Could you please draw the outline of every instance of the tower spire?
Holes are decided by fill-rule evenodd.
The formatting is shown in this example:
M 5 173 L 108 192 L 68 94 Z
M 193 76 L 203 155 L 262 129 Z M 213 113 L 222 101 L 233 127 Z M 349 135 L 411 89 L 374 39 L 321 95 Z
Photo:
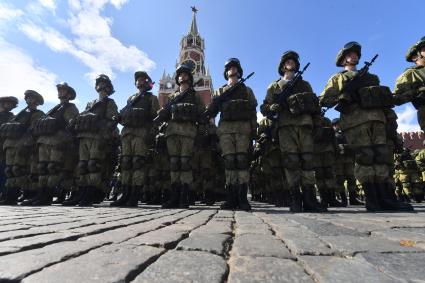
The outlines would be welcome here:
M 196 36 L 199 34 L 198 31 L 196 19 L 196 14 L 198 11 L 195 6 L 192 6 L 191 8 L 193 13 L 192 20 L 189 32 L 189 34 Z

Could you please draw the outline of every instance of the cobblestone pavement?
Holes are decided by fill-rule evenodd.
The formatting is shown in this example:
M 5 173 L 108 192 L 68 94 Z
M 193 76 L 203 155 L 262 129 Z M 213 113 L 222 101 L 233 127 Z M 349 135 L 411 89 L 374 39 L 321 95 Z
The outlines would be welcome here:
M 399 282 L 425 282 L 425 205 L 415 205 L 417 213 L 366 213 L 363 208 L 355 207 L 332 209 L 327 214 L 289 214 L 287 208 L 278 208 L 254 202 L 252 213 L 237 211 L 221 211 L 216 207 L 195 206 L 188 210 L 162 210 L 155 206 L 143 206 L 137 209 L 125 208 L 109 208 L 105 204 L 90 208 L 69 208 L 60 206 L 42 207 L 0 207 L 0 282 L 171 282 Z

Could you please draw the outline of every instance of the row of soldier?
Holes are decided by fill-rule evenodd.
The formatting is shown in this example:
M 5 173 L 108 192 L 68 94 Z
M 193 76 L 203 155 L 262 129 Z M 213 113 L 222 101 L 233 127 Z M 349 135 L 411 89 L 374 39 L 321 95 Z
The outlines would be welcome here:
M 77 96 L 75 90 L 65 83 L 57 85 L 60 103 L 46 114 L 36 108 L 43 103 L 43 97 L 33 89 L 25 92 L 27 107 L 14 117 L 10 112 L 18 102 L 13 96 L 1 98 L 2 118 L 0 132 L 3 145 L 5 181 L 5 189 L 2 194 L 2 204 L 16 204 L 21 193 L 21 205 L 49 205 L 58 188 L 70 194 L 63 204 L 87 206 L 103 201 L 110 188 L 112 176 L 119 164 L 120 196 L 111 206 L 137 206 L 142 196 L 161 199 L 163 208 L 187 208 L 192 202 L 190 196 L 194 189 L 194 180 L 203 182 L 217 176 L 224 176 L 225 198 L 222 208 L 250 210 L 247 194 L 249 187 L 255 197 L 257 188 L 250 172 L 250 161 L 267 152 L 263 147 L 278 148 L 277 160 L 267 165 L 273 170 L 272 180 L 282 180 L 281 193 L 285 195 L 291 212 L 311 211 L 316 212 L 326 211 L 327 207 L 336 205 L 335 190 L 339 192 L 344 202 L 343 178 L 334 176 L 354 175 L 364 191 L 367 211 L 412 210 L 412 206 L 397 199 L 395 191 L 393 152 L 401 146 L 397 133 L 396 113 L 391 108 L 411 101 L 417 109 L 420 126 L 424 126 L 425 107 L 421 96 L 424 91 L 425 39 L 423 38 L 409 49 L 406 60 L 416 63 L 398 78 L 394 95 L 387 87 L 380 85 L 379 78 L 367 71 L 373 60 L 360 70 L 356 69 L 361 55 L 361 46 L 356 42 L 347 43 L 337 55 L 336 65 L 344 69 L 331 77 L 321 95 L 317 98 L 308 82 L 301 78 L 299 54 L 288 50 L 282 56 L 277 70 L 281 77 L 268 87 L 266 98 L 260 108 L 266 119 L 257 131 L 256 111 L 257 101 L 251 89 L 244 83 L 242 66 L 237 58 L 231 58 L 225 63 L 224 74 L 227 83 L 216 91 L 211 104 L 205 107 L 196 92 L 191 67 L 184 65 L 177 67 L 175 80 L 178 88 L 164 107 L 159 109 L 158 98 L 151 93 L 152 81 L 147 72 L 136 72 L 134 78 L 138 92 L 129 98 L 126 106 L 120 112 L 111 96 L 114 92 L 113 84 L 105 74 L 96 78 L 95 87 L 99 97 L 88 105 L 81 114 L 71 101 Z M 335 134 L 329 119 L 325 118 L 321 108 L 334 108 L 341 113 L 337 135 L 341 141 L 335 146 Z M 348 170 L 336 175 L 333 167 L 335 150 L 350 159 L 346 166 L 338 166 L 338 170 Z M 198 154 L 203 150 L 215 163 L 194 173 L 194 163 L 205 164 Z M 219 182 L 204 184 L 207 203 L 213 202 Z M 357 205 L 354 179 L 347 180 L 351 202 Z M 211 120 L 220 112 L 220 120 L 216 128 Z M 117 126 L 118 122 L 124 126 L 120 135 Z M 321 204 L 317 201 L 316 188 L 320 193 Z M 154 162 L 158 170 L 149 170 Z M 253 141 L 258 138 L 254 150 Z

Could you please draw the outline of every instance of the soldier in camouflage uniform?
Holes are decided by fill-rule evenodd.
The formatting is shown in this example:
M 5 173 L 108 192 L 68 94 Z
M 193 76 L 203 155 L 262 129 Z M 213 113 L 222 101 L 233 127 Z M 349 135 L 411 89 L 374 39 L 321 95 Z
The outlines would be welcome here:
M 54 190 L 58 187 L 69 190 L 73 184 L 74 178 L 73 172 L 76 164 L 77 148 L 74 142 L 74 138 L 69 131 L 69 125 L 70 121 L 78 116 L 79 112 L 75 104 L 68 102 L 76 98 L 76 91 L 66 83 L 57 84 L 58 96 L 60 103 L 47 112 L 37 123 L 33 132 L 38 137 L 37 141 L 38 149 L 38 162 L 37 166 L 38 178 L 38 192 L 35 197 L 21 203 L 21 205 L 50 205 L 53 199 L 54 194 Z
M 5 123 L 12 119 L 15 115 L 10 111 L 18 106 L 18 100 L 16 97 L 10 96 L 6 96 L 8 97 L 0 97 L 0 126 Z M 3 192 L 4 188 L 4 184 L 6 177 L 4 174 L 5 164 L 5 158 L 3 150 L 3 145 L 4 139 L 0 137 L 0 194 Z
M 224 70 L 224 77 L 227 81 L 227 84 L 221 87 L 215 92 L 213 100 L 208 109 L 209 113 L 214 116 L 221 112 L 217 133 L 219 137 L 219 141 L 224 161 L 226 180 L 227 199 L 221 206 L 222 209 L 234 209 L 239 208 L 247 211 L 251 209 L 250 205 L 247 199 L 247 194 L 249 183 L 249 151 L 252 144 L 252 140 L 256 134 L 256 111 L 257 101 L 251 89 L 243 83 L 236 87 L 225 100 L 220 103 L 214 103 L 214 99 L 218 99 L 226 90 L 236 84 L 243 74 L 243 70 L 237 58 L 231 58 L 225 63 Z
M 122 195 L 117 201 L 111 203 L 111 206 L 137 206 L 142 194 L 143 186 L 146 182 L 146 159 L 149 148 L 153 146 L 155 134 L 152 120 L 153 121 L 159 108 L 159 103 L 157 97 L 150 92 L 153 86 L 152 81 L 148 74 L 142 70 L 134 73 L 135 84 L 139 91 L 128 99 L 126 107 L 121 110 L 121 116 L 120 123 L 124 126 L 121 133 L 122 145 L 121 167 Z
M 363 205 L 363 203 L 358 200 L 356 185 L 356 180 L 354 174 L 354 166 L 355 162 L 353 153 L 348 151 L 344 147 L 347 143 L 346 138 L 340 126 L 339 122 L 339 118 L 332 119 L 332 125 L 334 129 L 335 133 L 336 148 L 335 155 L 335 163 L 334 168 L 336 177 L 336 181 L 337 191 L 339 192 L 343 206 L 347 206 L 347 196 L 345 190 L 345 181 L 347 184 L 347 188 L 349 195 L 349 205 Z
M 324 210 L 317 201 L 314 184 L 315 182 L 313 163 L 313 138 L 312 134 L 313 126 L 313 114 L 317 116 L 318 105 L 314 104 L 317 109 L 308 109 L 297 103 L 292 104 L 289 108 L 289 100 L 291 97 L 303 102 L 300 104 L 309 105 L 314 105 L 304 100 L 317 99 L 309 83 L 301 79 L 295 85 L 291 95 L 287 100 L 285 105 L 279 105 L 278 96 L 289 82 L 293 79 L 300 66 L 299 59 L 299 55 L 293 51 L 287 51 L 282 56 L 278 68 L 278 72 L 282 77 L 269 85 L 264 103 L 261 107 L 262 114 L 267 117 L 278 115 L 278 119 L 277 123 L 280 148 L 282 153 L 284 172 L 289 187 L 290 197 L 290 212 L 313 211 L 322 211 Z M 300 107 L 301 111 L 294 111 L 294 107 Z
M 16 97 L 10 96 L 6 96 L 8 97 L 0 97 L 0 126 L 5 123 L 12 119 L 14 116 L 11 110 L 17 107 L 18 103 L 18 99 Z M 4 175 L 5 165 L 5 155 L 3 149 L 3 145 L 4 139 L 0 137 L 0 193 L 1 195 L 4 191 L 4 186 L 6 178 L 5 173 Z M 1 199 L 3 199 L 3 195 L 2 194 Z
M 27 90 L 24 94 L 27 107 L 21 111 L 13 118 L 1 126 L 0 131 L 2 137 L 6 138 L 3 145 L 3 149 L 5 153 L 5 161 L 6 165 L 5 172 L 7 178 L 5 186 L 6 186 L 5 198 L 0 204 L 16 205 L 19 194 L 19 189 L 24 190 L 25 199 L 33 197 L 36 191 L 33 186 L 34 178 L 37 174 L 36 170 L 37 154 L 35 137 L 31 133 L 38 120 L 45 114 L 42 111 L 37 109 L 37 107 L 44 104 L 44 99 L 39 93 L 33 90 Z
M 417 110 L 417 118 L 422 131 L 425 131 L 425 59 L 425 37 L 423 37 L 409 49 L 406 55 L 406 61 L 416 64 L 408 68 L 397 78 L 394 91 L 395 98 L 397 106 L 411 101 L 413 105 Z
M 335 142 L 334 138 L 335 134 L 331 122 L 329 118 L 322 116 L 315 121 L 315 126 L 313 131 L 314 143 L 314 156 L 313 160 L 315 173 L 316 185 L 320 195 L 322 206 L 327 207 L 342 207 L 343 205 L 336 198 L 336 190 L 337 188 L 335 180 L 335 173 L 334 169 L 335 161 Z
M 421 149 L 417 154 L 415 157 L 415 160 L 420 172 L 421 172 L 421 179 L 425 184 L 425 149 Z
M 194 186 L 198 196 L 202 198 L 207 205 L 213 205 L 215 201 L 214 169 L 213 156 L 218 141 L 217 128 L 211 120 L 198 125 L 197 135 L 195 139 L 195 146 L 194 155 L 192 161 L 192 165 L 194 177 Z
M 336 65 L 345 69 L 341 72 L 337 73 L 329 79 L 320 97 L 322 107 L 332 107 L 338 104 L 336 108 L 341 114 L 340 119 L 341 127 L 345 134 L 348 144 L 355 148 L 355 175 L 362 185 L 366 196 L 366 207 L 367 211 L 388 210 L 400 210 L 399 203 L 393 199 L 393 187 L 388 185 L 389 172 L 388 165 L 393 161 L 388 159 L 390 150 L 387 145 L 386 116 L 383 110 L 392 107 L 386 103 L 391 100 L 391 93 L 387 87 L 380 86 L 379 77 L 367 72 L 354 83 L 346 84 L 359 73 L 356 68 L 361 55 L 361 46 L 356 42 L 349 42 L 339 52 L 336 59 Z
M 283 206 L 289 195 L 288 189 L 285 183 L 284 176 L 282 173 L 283 170 L 278 138 L 276 128 L 272 129 L 272 121 L 266 117 L 259 122 L 257 133 L 258 138 L 256 143 L 260 146 L 262 171 L 265 176 L 267 191 L 266 193 L 268 202 L 279 207 Z
M 197 124 L 205 107 L 200 97 L 195 91 L 192 70 L 188 65 L 181 65 L 177 68 L 175 77 L 176 83 L 179 87 L 177 91 L 172 94 L 170 98 L 172 100 L 186 91 L 187 96 L 182 100 L 172 106 L 171 115 L 162 108 L 158 113 L 159 117 L 169 116 L 165 120 L 169 120 L 168 125 L 166 130 L 167 146 L 170 157 L 170 165 L 171 189 L 169 199 L 161 205 L 164 208 L 189 208 L 188 194 L 193 184 L 193 179 L 191 163 L 194 147 L 194 140 L 196 136 L 197 128 Z
M 401 182 L 403 193 L 410 200 L 414 199 L 418 203 L 422 202 L 424 195 L 424 183 L 421 178 L 421 173 L 417 164 L 409 149 L 406 147 L 397 159 L 400 166 L 398 168 L 399 177 L 399 181 Z
M 99 95 L 98 99 L 88 103 L 84 112 L 80 113 L 73 124 L 75 130 L 79 141 L 79 161 L 77 166 L 78 186 L 78 190 L 71 193 L 71 197 L 62 205 L 73 205 L 88 206 L 102 201 L 108 191 L 107 187 L 110 183 L 110 179 L 112 176 L 117 154 L 116 147 L 119 135 L 114 118 L 118 116 L 118 111 L 116 103 L 109 96 L 115 92 L 111 81 L 108 76 L 101 74 L 96 78 L 95 85 L 95 89 Z
M 153 156 L 153 167 L 155 171 L 155 175 L 151 180 L 152 187 L 150 192 L 156 196 L 160 196 L 160 200 L 161 202 L 167 198 L 164 196 L 169 196 L 170 194 L 171 179 L 170 178 L 170 157 L 168 153 L 167 144 L 167 140 L 165 134 L 166 124 L 163 124 L 155 138 L 155 146 Z

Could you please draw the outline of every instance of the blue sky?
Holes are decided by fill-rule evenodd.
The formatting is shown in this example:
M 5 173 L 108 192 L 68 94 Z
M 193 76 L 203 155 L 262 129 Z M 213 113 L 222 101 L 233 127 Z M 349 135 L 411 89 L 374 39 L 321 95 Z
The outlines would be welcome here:
M 370 72 L 378 74 L 382 83 L 393 88 L 395 79 L 409 64 L 403 59 L 408 47 L 423 36 L 424 17 L 415 16 L 414 11 L 424 3 L 419 0 L 370 1 L 280 0 L 260 1 L 190 0 L 31 0 L 1 0 L 0 5 L 0 95 L 15 95 L 21 98 L 25 89 L 35 89 L 45 96 L 47 103 L 41 108 L 46 111 L 57 102 L 55 84 L 64 80 L 75 88 L 78 94 L 77 106 L 82 110 L 87 102 L 97 97 L 93 88 L 95 75 L 105 73 L 112 77 L 116 92 L 113 97 L 122 108 L 128 96 L 134 93 L 133 74 L 135 70 L 148 70 L 154 81 L 158 82 L 164 70 L 172 75 L 179 50 L 179 43 L 182 36 L 188 32 L 192 14 L 190 7 L 194 5 L 199 9 L 197 19 L 199 31 L 206 43 L 206 63 L 209 67 L 215 88 L 225 83 L 222 75 L 223 65 L 227 58 L 236 56 L 240 59 L 246 74 L 255 70 L 255 75 L 246 83 L 252 87 L 259 103 L 263 101 L 267 86 L 278 78 L 277 67 L 281 54 L 288 49 L 296 50 L 301 55 L 301 64 L 312 63 L 304 77 L 311 83 L 316 93 L 320 94 L 328 78 L 339 70 L 335 65 L 335 57 L 339 49 L 348 41 L 355 40 L 363 45 L 362 61 L 370 59 L 375 53 L 379 53 L 379 57 Z M 417 130 L 416 113 L 410 104 L 397 108 L 400 130 Z M 335 117 L 337 113 L 329 110 L 328 116 Z

